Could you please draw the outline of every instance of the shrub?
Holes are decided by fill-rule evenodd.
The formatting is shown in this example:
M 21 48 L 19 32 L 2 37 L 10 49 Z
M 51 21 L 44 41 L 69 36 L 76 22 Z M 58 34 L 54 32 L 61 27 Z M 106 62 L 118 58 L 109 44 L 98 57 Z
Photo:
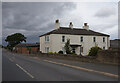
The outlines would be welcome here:
M 88 57 L 89 56 L 96 56 L 99 50 L 103 50 L 99 47 L 95 46 L 96 47 L 92 47 L 89 51 Z
M 50 52 L 48 53 L 52 53 L 54 52 Z
M 63 51 L 60 50 L 58 53 L 61 54 L 63 54 Z
M 70 39 L 67 39 L 67 42 L 66 42 L 64 47 L 67 54 L 71 54 L 71 50 L 70 47 L 71 49 L 70 43 Z
M 77 55 L 77 54 L 73 52 L 70 54 L 76 55 Z
M 57 52 L 53 52 L 56 54 L 57 54 Z

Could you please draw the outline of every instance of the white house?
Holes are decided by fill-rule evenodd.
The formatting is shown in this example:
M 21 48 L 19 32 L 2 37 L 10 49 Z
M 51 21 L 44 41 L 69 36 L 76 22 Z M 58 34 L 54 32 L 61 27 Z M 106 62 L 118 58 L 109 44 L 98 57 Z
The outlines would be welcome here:
M 61 49 L 65 54 L 65 50 L 64 47 L 67 40 L 68 39 L 70 39 L 70 46 L 72 47 L 72 51 L 79 55 L 80 54 L 84 55 L 88 55 L 90 48 L 96 46 L 96 45 L 102 48 L 103 49 L 107 49 L 111 46 L 110 45 L 109 35 L 97 32 L 94 31 L 89 29 L 89 26 L 85 22 L 83 28 L 79 29 L 81 28 L 73 28 L 73 25 L 71 21 L 69 27 L 60 27 L 60 25 L 59 20 L 56 20 L 55 23 L 55 29 L 51 31 L 40 36 L 40 51 L 44 53 L 53 52 L 59 52 Z

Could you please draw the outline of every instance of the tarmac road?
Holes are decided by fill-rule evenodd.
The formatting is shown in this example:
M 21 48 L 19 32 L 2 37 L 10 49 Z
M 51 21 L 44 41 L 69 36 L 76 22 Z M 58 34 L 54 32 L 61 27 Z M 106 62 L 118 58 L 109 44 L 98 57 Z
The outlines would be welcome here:
M 36 57 L 24 56 L 21 54 L 14 54 L 7 51 L 3 49 L 2 60 L 2 80 L 5 81 L 118 81 L 117 75 L 118 71 L 118 67 L 117 66 L 109 65 L 96 64 L 90 63 L 77 62 L 73 61 L 61 60 L 52 58 Z

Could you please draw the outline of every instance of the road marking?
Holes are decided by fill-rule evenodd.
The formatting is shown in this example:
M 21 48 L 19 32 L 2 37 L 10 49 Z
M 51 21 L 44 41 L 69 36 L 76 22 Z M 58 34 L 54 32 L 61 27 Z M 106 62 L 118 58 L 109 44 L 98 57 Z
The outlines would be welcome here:
M 113 74 L 105 72 L 98 71 L 94 70 L 81 67 L 77 66 L 75 66 L 67 64 L 56 62 L 48 60 L 43 60 L 50 63 L 51 63 L 65 66 L 73 68 L 82 70 L 90 72 L 93 72 L 104 75 L 117 78 L 120 78 L 120 76 L 118 75 Z
M 32 78 L 34 78 L 34 76 L 29 73 L 19 65 L 17 63 L 16 65 L 21 69 L 28 75 Z
M 12 62 L 14 61 L 10 58 L 8 59 Z

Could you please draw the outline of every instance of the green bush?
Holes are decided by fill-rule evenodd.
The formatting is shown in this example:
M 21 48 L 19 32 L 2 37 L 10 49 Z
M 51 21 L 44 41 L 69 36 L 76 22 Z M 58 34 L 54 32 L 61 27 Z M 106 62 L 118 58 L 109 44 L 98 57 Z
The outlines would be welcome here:
M 48 53 L 52 53 L 54 52 L 50 52 Z
M 53 52 L 56 54 L 57 54 L 57 52 Z
M 77 54 L 73 52 L 70 54 L 76 55 L 77 55 Z
M 88 57 L 89 56 L 96 56 L 99 50 L 103 50 L 99 47 L 95 46 L 96 47 L 92 47 L 89 51 Z
M 60 50 L 58 53 L 61 54 L 63 54 L 63 51 Z
M 66 41 L 64 48 L 67 54 L 71 54 L 71 50 L 70 47 L 71 49 L 70 43 L 70 39 L 67 39 L 67 43 Z

